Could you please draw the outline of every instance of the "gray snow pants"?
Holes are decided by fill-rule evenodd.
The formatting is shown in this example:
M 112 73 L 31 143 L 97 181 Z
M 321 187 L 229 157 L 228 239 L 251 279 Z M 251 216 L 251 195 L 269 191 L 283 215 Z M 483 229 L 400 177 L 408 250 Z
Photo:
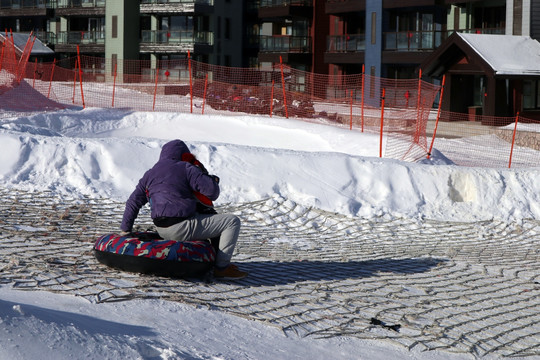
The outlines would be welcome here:
M 230 214 L 197 214 L 192 217 L 175 224 L 168 227 L 156 227 L 159 234 L 162 238 L 171 240 L 184 241 L 208 239 L 220 236 L 219 245 L 216 261 L 216 266 L 221 267 L 225 267 L 229 265 L 238 239 L 241 223 L 237 216 Z

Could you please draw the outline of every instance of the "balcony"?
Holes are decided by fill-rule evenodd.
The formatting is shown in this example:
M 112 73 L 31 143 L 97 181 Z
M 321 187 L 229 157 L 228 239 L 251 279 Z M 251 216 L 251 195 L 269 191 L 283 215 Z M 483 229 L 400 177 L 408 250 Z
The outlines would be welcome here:
M 306 64 L 310 64 L 312 60 L 311 57 L 311 37 L 307 36 L 290 36 L 284 35 L 264 36 L 259 36 L 259 53 L 258 57 L 260 62 L 268 62 L 279 63 L 281 58 L 283 62 L 288 63 L 301 62 Z
M 69 32 L 59 32 L 57 35 L 57 44 L 69 44 L 73 45 L 84 44 L 105 44 L 105 32 L 99 31 L 88 32 L 86 31 L 71 31 Z
M 461 29 L 448 31 L 448 36 L 452 34 L 450 33 L 457 32 L 464 33 L 485 34 L 489 34 L 504 35 L 505 33 L 505 28 L 484 28 L 482 29 L 478 28 L 476 29 Z
M 312 0 L 260 0 L 259 3 L 260 3 L 259 7 L 273 7 L 294 6 L 312 6 L 313 2 Z
M 34 32 L 34 34 L 40 41 L 46 45 L 55 45 L 57 42 L 56 34 L 52 32 L 42 31 L 38 31 Z
M 214 42 L 213 32 L 200 32 L 192 30 L 173 31 L 155 30 L 143 30 L 141 34 L 140 52 L 145 53 L 152 52 L 171 53 L 193 51 L 201 51 L 210 50 Z
M 365 52 L 365 34 L 350 34 L 346 35 L 333 35 L 327 37 L 327 49 L 324 55 L 324 59 L 325 63 L 338 64 L 356 64 L 364 62 Z
M 465 29 L 445 31 L 419 31 L 389 32 L 383 33 L 383 63 L 420 63 L 433 51 L 438 47 L 454 32 L 461 32 L 483 34 L 504 34 L 505 30 L 501 28 L 487 28 L 483 29 Z
M 77 52 L 77 45 L 82 52 L 99 53 L 103 53 L 105 49 L 105 32 L 101 31 L 93 31 L 89 32 L 85 31 L 71 31 L 67 32 L 61 32 L 57 33 L 55 51 L 60 52 Z
M 420 51 L 427 50 L 431 51 L 438 47 L 443 42 L 447 35 L 447 32 L 439 31 L 405 31 L 403 32 L 387 32 L 383 34 L 383 50 L 402 51 Z
M 327 52 L 332 53 L 343 53 L 352 52 L 365 51 L 365 34 L 351 34 L 349 35 L 333 35 L 327 37 Z
M 105 16 L 105 0 L 59 0 L 56 6 L 56 15 L 61 16 Z
M 287 53 L 291 52 L 302 53 L 311 53 L 311 38 L 306 36 L 296 36 L 278 35 L 273 36 L 259 36 L 260 44 L 260 51 L 263 52 Z
M 0 0 L 0 9 L 23 9 L 42 8 L 51 7 L 51 1 L 47 0 Z
M 141 0 L 140 3 L 143 4 L 201 4 L 212 5 L 214 4 L 214 0 Z
M 350 0 L 326 0 L 325 7 L 325 12 L 328 14 L 337 14 L 354 12 L 365 11 L 366 5 L 366 1 Z
M 105 7 L 106 1 L 104 0 L 58 0 L 57 2 L 56 0 L 57 6 L 55 7 L 60 8 L 68 8 L 89 7 Z
M 442 44 L 443 41 L 447 39 L 450 34 L 454 32 L 472 33 L 481 34 L 505 34 L 505 28 L 487 28 L 483 29 L 465 29 L 445 31 L 415 31 L 393 32 L 387 32 L 383 34 L 384 46 L 383 44 L 383 50 L 397 51 L 432 51 Z
M 47 9 L 52 9 L 56 2 L 48 0 L 0 0 L 0 7 L 2 16 L 11 16 L 15 17 L 28 16 L 47 16 Z
M 146 14 L 182 14 L 186 13 L 209 14 L 213 13 L 214 0 L 140 0 L 140 12 Z
M 292 17 L 290 16 L 308 17 L 312 17 L 313 13 L 313 0 L 260 0 L 259 13 L 259 18 Z

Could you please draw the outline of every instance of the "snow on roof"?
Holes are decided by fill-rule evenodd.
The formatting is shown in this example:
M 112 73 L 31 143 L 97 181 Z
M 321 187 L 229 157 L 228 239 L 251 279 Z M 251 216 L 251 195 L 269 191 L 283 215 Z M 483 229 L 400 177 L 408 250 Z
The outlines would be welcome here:
M 36 38 L 32 48 L 31 55 L 46 55 L 53 54 L 54 51 L 41 42 L 38 38 Z M 13 33 L 13 41 L 16 48 L 22 53 L 24 50 L 30 35 L 30 33 Z M 0 34 L 0 39 L 4 42 L 5 35 Z
M 528 36 L 501 35 L 473 34 L 459 33 L 458 35 L 476 51 L 493 69 L 497 75 L 540 75 L 540 43 L 536 40 Z

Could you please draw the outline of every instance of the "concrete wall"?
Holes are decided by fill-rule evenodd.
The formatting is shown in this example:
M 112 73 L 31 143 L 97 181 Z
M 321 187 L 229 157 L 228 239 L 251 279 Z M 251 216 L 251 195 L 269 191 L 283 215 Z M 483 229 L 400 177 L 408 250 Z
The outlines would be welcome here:
M 106 1 L 105 21 L 106 25 L 105 58 L 110 59 L 116 57 L 119 61 L 129 59 L 138 59 L 139 53 L 139 39 L 140 35 L 139 26 L 139 6 L 133 6 L 132 1 L 126 0 Z M 114 33 L 113 28 L 115 24 L 112 17 L 116 17 L 116 36 L 113 37 Z

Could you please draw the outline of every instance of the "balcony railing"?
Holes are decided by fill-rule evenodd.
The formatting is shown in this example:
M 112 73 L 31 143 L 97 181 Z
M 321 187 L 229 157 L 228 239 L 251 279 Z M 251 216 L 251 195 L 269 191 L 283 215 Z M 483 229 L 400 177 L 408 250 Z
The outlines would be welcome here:
M 56 0 L 0 0 L 0 8 L 5 9 L 21 9 L 25 8 L 29 9 L 36 8 L 52 8 L 56 4 Z
M 42 31 L 38 31 L 34 32 L 34 34 L 39 40 L 45 44 L 53 44 L 53 45 L 57 43 L 57 39 L 56 34 L 52 32 Z
M 505 28 L 486 28 L 484 29 L 465 29 L 445 31 L 416 31 L 394 32 L 387 32 L 383 34 L 384 40 L 383 50 L 414 51 L 433 50 L 442 44 L 442 42 L 448 38 L 448 36 L 454 32 L 472 33 L 481 34 L 505 34 Z
M 486 28 L 482 29 L 462 29 L 449 31 L 448 34 L 449 35 L 454 32 L 468 33 L 479 34 L 505 34 L 505 28 Z
M 68 8 L 89 7 L 105 7 L 106 1 L 107 0 L 57 0 L 57 7 L 60 8 Z
M 260 0 L 260 7 L 270 7 L 289 6 L 312 6 L 313 1 L 311 0 Z
M 290 36 L 277 35 L 273 36 L 260 36 L 260 51 L 265 52 L 286 52 L 307 53 L 311 52 L 311 38 L 304 36 Z
M 175 3 L 190 4 L 190 3 L 197 4 L 208 5 L 212 5 L 214 4 L 214 0 L 141 0 L 140 3 L 143 4 L 164 4 Z
M 71 31 L 69 32 L 59 32 L 57 35 L 57 44 L 69 45 L 84 44 L 105 44 L 105 32 L 99 31 L 87 32 L 89 31 Z
M 149 44 L 164 45 L 189 44 L 202 44 L 213 45 L 213 32 L 198 32 L 193 30 L 175 31 L 151 30 L 143 30 L 141 33 L 141 43 Z
M 327 37 L 327 51 L 333 53 L 356 52 L 361 51 L 365 51 L 365 34 L 355 34 L 353 35 L 333 35 Z
M 384 44 L 383 46 L 384 50 L 413 51 L 418 50 L 433 50 L 439 46 L 447 35 L 447 32 L 437 31 L 408 31 L 404 32 L 388 32 L 383 34 L 384 40 Z

